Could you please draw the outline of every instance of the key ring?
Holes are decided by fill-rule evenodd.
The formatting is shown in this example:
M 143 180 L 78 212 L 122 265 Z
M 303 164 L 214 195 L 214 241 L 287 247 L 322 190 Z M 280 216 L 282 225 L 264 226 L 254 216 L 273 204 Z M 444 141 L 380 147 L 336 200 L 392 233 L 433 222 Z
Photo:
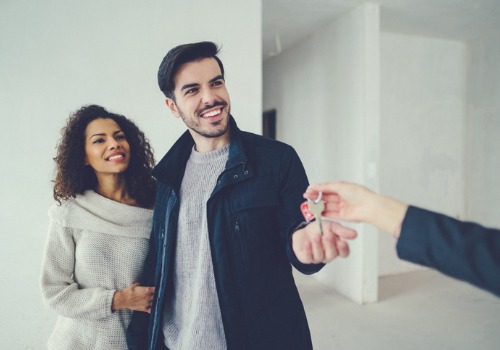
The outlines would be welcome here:
M 317 204 L 321 201 L 322 197 L 322 192 L 319 192 L 318 198 L 316 200 L 312 200 L 313 203 Z

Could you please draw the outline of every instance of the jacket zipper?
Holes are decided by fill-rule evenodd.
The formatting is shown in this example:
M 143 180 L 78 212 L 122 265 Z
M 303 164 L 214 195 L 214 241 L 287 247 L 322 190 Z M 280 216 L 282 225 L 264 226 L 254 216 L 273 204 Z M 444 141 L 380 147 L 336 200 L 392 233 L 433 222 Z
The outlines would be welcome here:
M 235 226 L 234 227 L 235 232 L 239 232 L 240 229 L 238 219 L 237 217 L 234 217 Z

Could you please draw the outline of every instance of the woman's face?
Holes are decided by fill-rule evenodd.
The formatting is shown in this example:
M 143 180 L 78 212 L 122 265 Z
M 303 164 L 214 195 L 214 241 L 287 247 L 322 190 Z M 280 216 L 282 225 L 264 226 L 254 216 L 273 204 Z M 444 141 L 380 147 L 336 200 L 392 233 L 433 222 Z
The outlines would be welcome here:
M 85 162 L 93 169 L 97 176 L 109 174 L 120 174 L 126 170 L 130 161 L 130 147 L 124 133 L 113 119 L 108 118 L 104 119 L 100 118 L 94 120 L 87 125 L 85 136 Z

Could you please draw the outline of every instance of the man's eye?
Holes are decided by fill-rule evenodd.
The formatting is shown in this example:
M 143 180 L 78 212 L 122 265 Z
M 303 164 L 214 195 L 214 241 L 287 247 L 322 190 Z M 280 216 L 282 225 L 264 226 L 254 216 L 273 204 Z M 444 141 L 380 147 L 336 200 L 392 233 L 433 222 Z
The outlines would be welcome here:
M 192 94 L 196 92 L 197 90 L 197 88 L 193 88 L 191 89 L 190 89 L 186 91 L 186 95 L 188 94 Z
M 219 80 L 220 81 L 216 81 L 212 83 L 212 86 L 219 86 L 223 84 L 223 82 Z

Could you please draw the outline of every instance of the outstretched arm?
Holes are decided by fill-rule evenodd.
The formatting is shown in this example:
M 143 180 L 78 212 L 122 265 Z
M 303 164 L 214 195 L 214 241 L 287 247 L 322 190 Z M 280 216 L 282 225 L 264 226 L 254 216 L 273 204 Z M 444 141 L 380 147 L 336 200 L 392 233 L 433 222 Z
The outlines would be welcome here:
M 322 192 L 322 197 L 325 202 L 325 209 L 323 216 L 351 222 L 363 222 L 374 225 L 398 238 L 400 233 L 401 224 L 406 213 L 408 205 L 389 197 L 378 194 L 362 186 L 345 182 L 331 182 L 329 183 L 310 185 L 304 195 L 305 198 L 312 199 L 317 198 L 319 192 Z
M 484 227 L 475 223 L 461 221 L 445 215 L 405 204 L 397 200 L 375 193 L 364 187 L 350 183 L 340 182 L 333 182 L 324 184 L 309 186 L 303 197 L 312 199 L 317 197 L 319 191 L 323 193 L 322 197 L 326 202 L 324 216 L 347 221 L 362 222 L 374 225 L 398 238 L 396 247 L 398 256 L 402 259 L 433 268 L 449 276 L 460 279 L 500 296 L 500 258 L 498 254 L 500 250 L 500 230 Z

